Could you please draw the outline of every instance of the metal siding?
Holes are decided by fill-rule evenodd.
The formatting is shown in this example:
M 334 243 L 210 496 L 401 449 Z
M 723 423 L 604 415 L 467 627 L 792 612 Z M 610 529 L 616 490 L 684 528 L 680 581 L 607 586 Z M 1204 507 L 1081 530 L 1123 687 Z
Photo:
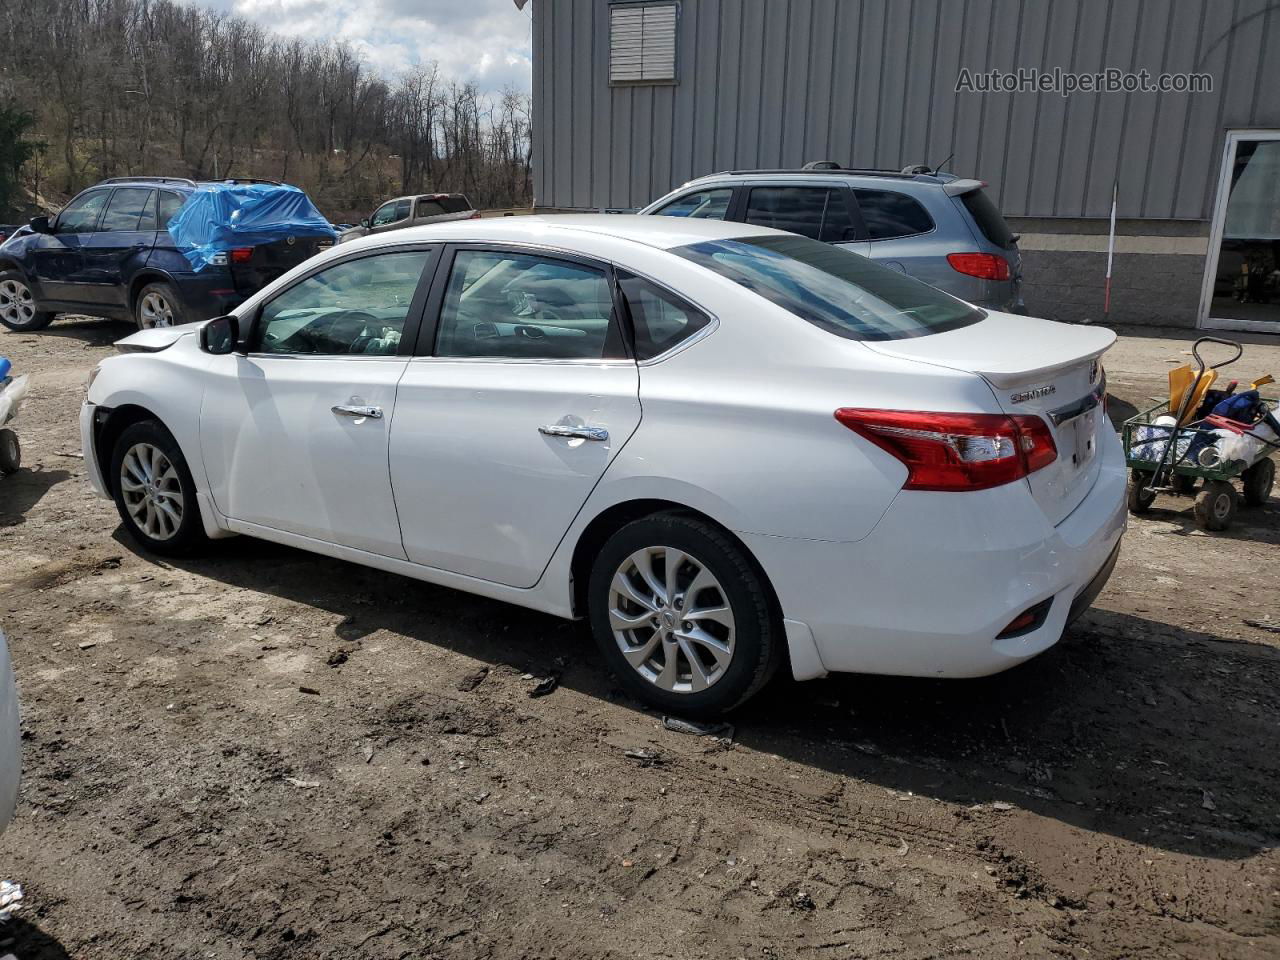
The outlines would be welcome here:
M 720 169 L 788 164 L 827 158 L 852 166 L 898 167 L 913 162 L 937 163 L 954 151 L 949 170 L 986 179 L 1005 213 L 1015 217 L 1103 217 L 1109 212 L 1112 182 L 1120 179 L 1120 216 L 1205 219 L 1211 212 L 1225 127 L 1280 127 L 1280 59 L 1266 56 L 1280 44 L 1280 12 L 1266 0 L 1046 0 L 681 0 L 675 25 L 675 83 L 610 85 L 610 20 L 624 5 L 603 0 L 539 0 L 534 5 L 534 180 L 537 203 L 548 206 L 639 206 L 688 179 Z M 1158 73 L 1203 70 L 1216 77 L 1211 94 L 959 93 L 953 89 L 961 66 L 976 72 L 1023 67 L 1091 71 L 1107 67 Z

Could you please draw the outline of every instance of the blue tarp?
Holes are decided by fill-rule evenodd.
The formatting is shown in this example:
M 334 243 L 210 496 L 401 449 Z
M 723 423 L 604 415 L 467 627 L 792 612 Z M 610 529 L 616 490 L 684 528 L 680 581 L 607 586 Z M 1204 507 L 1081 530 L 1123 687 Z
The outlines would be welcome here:
M 197 272 L 205 268 L 215 253 L 224 253 L 236 247 L 249 247 L 293 237 L 336 239 L 336 232 L 301 189 L 287 185 L 213 183 L 201 186 L 191 195 L 175 217 L 169 221 L 167 228 L 176 245 Z

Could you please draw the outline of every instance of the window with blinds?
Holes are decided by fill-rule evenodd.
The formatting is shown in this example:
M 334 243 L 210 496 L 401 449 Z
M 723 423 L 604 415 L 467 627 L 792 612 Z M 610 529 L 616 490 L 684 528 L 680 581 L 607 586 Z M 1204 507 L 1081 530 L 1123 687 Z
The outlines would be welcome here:
M 616 83 L 668 83 L 676 80 L 675 54 L 677 11 L 677 3 L 620 3 L 610 7 L 610 81 Z

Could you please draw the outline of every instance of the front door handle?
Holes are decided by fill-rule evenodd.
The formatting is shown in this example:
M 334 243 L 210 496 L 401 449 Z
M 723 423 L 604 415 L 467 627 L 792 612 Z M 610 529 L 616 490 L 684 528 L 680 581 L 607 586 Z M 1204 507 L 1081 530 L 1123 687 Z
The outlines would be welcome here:
M 586 426 L 572 426 L 561 424 L 539 426 L 539 432 L 548 436 L 604 442 L 610 438 L 608 432 L 605 428 Z
M 383 415 L 383 409 L 377 406 L 355 405 L 336 405 L 331 408 L 333 413 L 343 416 L 358 418 L 381 419 Z

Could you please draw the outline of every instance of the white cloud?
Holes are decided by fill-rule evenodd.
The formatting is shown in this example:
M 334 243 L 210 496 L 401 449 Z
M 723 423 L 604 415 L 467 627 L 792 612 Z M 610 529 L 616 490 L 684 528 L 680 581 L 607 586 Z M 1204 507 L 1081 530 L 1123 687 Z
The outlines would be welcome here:
M 438 61 L 443 77 L 456 80 L 474 80 L 486 91 L 499 91 L 508 85 L 527 92 L 531 86 L 531 24 L 529 8 L 522 12 L 509 0 L 374 0 L 206 0 L 202 5 L 243 17 L 277 34 L 314 40 L 339 39 L 360 51 L 371 67 L 391 77 L 425 62 Z M 182 0 L 196 6 L 200 0 Z

